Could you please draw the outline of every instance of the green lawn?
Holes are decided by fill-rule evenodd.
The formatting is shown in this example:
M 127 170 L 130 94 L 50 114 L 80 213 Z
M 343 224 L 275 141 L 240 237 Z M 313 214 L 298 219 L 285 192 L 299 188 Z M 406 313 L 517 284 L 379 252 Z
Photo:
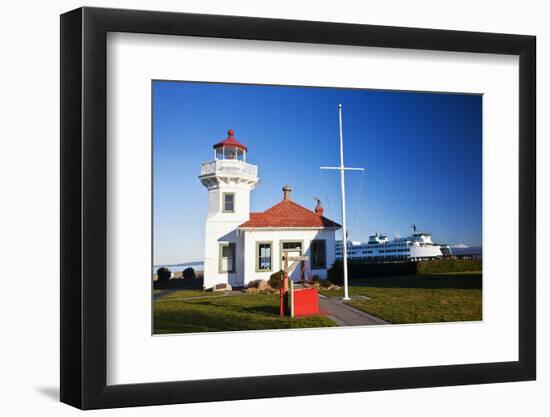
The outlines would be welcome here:
M 482 276 L 480 272 L 457 273 L 396 277 L 373 278 L 352 280 L 350 284 L 350 296 L 365 296 L 371 299 L 358 299 L 347 302 L 349 305 L 395 324 L 464 321 L 478 321 L 482 319 Z M 330 297 L 342 297 L 344 290 L 332 291 L 321 290 L 323 294 Z
M 216 297 L 225 295 L 223 292 L 206 292 L 202 290 L 174 290 L 163 296 L 162 295 L 162 300 L 168 300 L 185 299 L 195 297 Z
M 335 326 L 334 322 L 326 317 L 288 318 L 279 318 L 279 294 L 247 294 L 227 296 L 220 296 L 222 293 L 208 293 L 191 290 L 182 290 L 173 292 L 159 299 L 154 302 L 154 334 L 161 334 L 197 332 L 207 332 L 248 330 L 325 327 Z M 212 297 L 202 298 L 190 298 L 198 295 L 203 296 L 207 295 Z

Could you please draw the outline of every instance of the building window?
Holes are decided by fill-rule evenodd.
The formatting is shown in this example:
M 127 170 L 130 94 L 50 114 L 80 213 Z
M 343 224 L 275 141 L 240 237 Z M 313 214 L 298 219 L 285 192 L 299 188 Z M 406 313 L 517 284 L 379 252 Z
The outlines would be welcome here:
M 235 243 L 220 243 L 219 271 L 220 273 L 227 272 L 231 272 L 229 273 L 235 272 L 235 259 L 236 247 Z
M 302 251 L 303 241 L 284 241 L 280 243 L 280 249 L 281 269 L 284 267 L 283 257 L 286 253 L 289 257 L 298 256 L 302 256 Z
M 235 194 L 233 193 L 223 193 L 223 212 L 228 213 L 232 213 L 235 211 L 234 208 L 234 204 Z
M 258 242 L 256 248 L 256 257 L 257 261 L 256 265 L 256 269 L 258 272 L 271 271 L 272 269 L 272 242 Z
M 322 269 L 326 268 L 326 240 L 313 240 L 311 243 L 311 269 Z

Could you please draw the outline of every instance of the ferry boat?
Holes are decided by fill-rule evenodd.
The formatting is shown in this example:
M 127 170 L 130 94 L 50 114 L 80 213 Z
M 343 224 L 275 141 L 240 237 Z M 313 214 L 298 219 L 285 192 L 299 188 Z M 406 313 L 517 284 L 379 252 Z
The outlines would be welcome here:
M 442 245 L 433 243 L 431 233 L 418 232 L 413 224 L 413 233 L 407 237 L 397 237 L 391 240 L 384 234 L 375 233 L 374 235 L 369 236 L 368 242 L 352 241 L 347 241 L 347 254 L 349 260 L 384 261 L 422 260 L 435 259 L 444 256 L 443 248 L 448 248 L 448 245 Z M 342 241 L 336 241 L 335 251 L 336 259 L 343 259 L 343 248 Z

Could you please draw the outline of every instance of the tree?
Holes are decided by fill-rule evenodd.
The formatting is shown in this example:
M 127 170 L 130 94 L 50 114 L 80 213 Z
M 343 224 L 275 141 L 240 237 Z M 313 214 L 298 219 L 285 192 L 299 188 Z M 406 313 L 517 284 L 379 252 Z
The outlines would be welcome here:
M 188 267 L 182 271 L 182 278 L 185 279 L 196 279 L 196 275 L 194 270 L 192 267 Z
M 159 281 L 164 281 L 170 279 L 172 275 L 172 273 L 169 268 L 162 267 L 157 270 L 157 276 Z

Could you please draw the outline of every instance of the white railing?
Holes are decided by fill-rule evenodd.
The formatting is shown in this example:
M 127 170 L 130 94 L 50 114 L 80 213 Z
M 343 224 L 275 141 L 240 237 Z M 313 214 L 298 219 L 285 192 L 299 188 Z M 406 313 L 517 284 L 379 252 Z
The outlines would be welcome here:
M 211 161 L 202 162 L 201 167 L 201 175 L 213 174 L 217 172 L 229 174 L 244 174 L 253 177 L 257 177 L 257 166 L 242 161 L 236 160 L 213 160 Z

